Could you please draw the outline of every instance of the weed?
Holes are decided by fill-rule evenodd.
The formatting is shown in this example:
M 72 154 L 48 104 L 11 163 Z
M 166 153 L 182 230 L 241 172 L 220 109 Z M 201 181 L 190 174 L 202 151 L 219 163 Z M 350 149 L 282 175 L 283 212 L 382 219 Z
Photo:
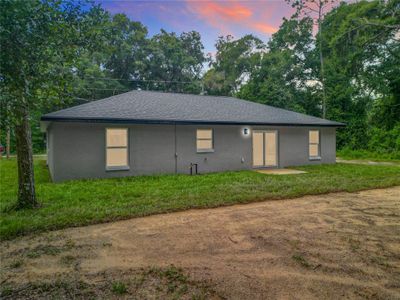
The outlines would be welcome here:
M 30 258 L 37 258 L 43 255 L 49 255 L 54 256 L 62 252 L 62 248 L 50 245 L 38 245 L 33 249 L 29 251 L 26 255 Z
M 18 260 L 14 260 L 9 266 L 9 267 L 14 269 L 22 267 L 23 263 L 23 260 L 21 259 L 16 259 Z
M 174 282 L 168 282 L 167 287 L 169 293 L 171 293 L 175 292 L 176 288 L 177 288 L 177 284 Z
M 182 269 L 176 267 L 172 265 L 169 267 L 164 271 L 163 270 L 163 275 L 170 281 L 174 281 L 185 282 L 187 281 L 187 277 L 183 274 Z
M 361 246 L 361 242 L 358 240 L 354 239 L 350 237 L 349 236 L 348 240 L 350 247 L 350 248 L 353 252 L 357 251 L 360 247 Z
M 76 247 L 76 245 L 74 241 L 70 239 L 68 239 L 65 243 L 65 247 L 69 249 L 73 249 L 72 248 Z
M 121 295 L 127 293 L 127 288 L 125 284 L 121 282 L 114 282 L 112 285 L 112 292 L 116 294 Z
M 191 298 L 193 299 L 191 300 L 205 300 L 209 297 L 207 297 L 207 292 L 206 290 L 202 288 L 201 290 L 193 294 Z
M 13 292 L 13 289 L 11 287 L 7 286 L 5 286 L 1 291 L 0 295 L 2 299 L 2 297 L 10 296 Z
M 294 254 L 292 257 L 293 261 L 294 260 L 304 267 L 308 268 L 311 267 L 310 263 L 300 254 Z
M 388 262 L 388 259 L 384 257 L 380 256 L 374 256 L 376 257 L 372 257 L 371 256 L 370 261 L 373 263 L 377 264 L 386 268 L 388 268 L 390 266 Z
M 75 261 L 76 261 L 76 257 L 75 257 L 71 255 L 67 255 L 62 257 L 61 256 L 60 262 L 61 264 L 69 266 L 70 265 Z

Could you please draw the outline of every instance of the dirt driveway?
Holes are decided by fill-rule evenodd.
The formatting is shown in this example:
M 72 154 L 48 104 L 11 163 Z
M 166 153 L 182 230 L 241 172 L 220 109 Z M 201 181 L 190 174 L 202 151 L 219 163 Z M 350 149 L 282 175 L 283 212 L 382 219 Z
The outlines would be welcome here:
M 2 284 L 7 286 L 7 295 L 26 297 L 37 292 L 38 282 L 52 282 L 66 278 L 90 285 L 85 287 L 94 290 L 97 297 L 120 297 L 115 294 L 102 293 L 109 287 L 114 290 L 112 283 L 118 280 L 126 283 L 127 289 L 121 296 L 131 298 L 131 291 L 138 298 L 158 298 L 152 293 L 160 289 L 147 290 L 147 294 L 140 294 L 140 286 L 135 278 L 134 283 L 128 279 L 139 275 L 138 270 L 146 270 L 152 266 L 166 270 L 171 264 L 181 270 L 191 284 L 189 290 L 198 288 L 201 282 L 204 298 L 248 299 L 323 299 L 354 298 L 400 299 L 400 187 L 366 191 L 355 193 L 339 193 L 316 196 L 308 196 L 296 199 L 273 201 L 203 210 L 194 210 L 58 231 L 34 237 L 27 237 L 3 243 L 0 248 L 2 257 Z M 175 295 L 190 298 L 187 292 Z M 159 284 L 153 278 L 148 286 Z M 79 299 L 79 293 L 68 291 Z M 51 289 L 57 285 L 48 285 Z M 26 294 L 20 291 L 26 289 Z

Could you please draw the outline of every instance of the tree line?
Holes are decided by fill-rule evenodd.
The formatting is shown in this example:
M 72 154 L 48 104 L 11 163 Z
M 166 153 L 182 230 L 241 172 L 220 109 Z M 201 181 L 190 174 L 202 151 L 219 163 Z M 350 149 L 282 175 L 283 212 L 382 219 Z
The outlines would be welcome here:
M 220 36 L 215 43 L 216 52 L 214 56 L 205 53 L 200 34 L 195 31 L 179 33 L 162 31 L 150 37 L 146 25 L 130 19 L 124 14 L 111 15 L 100 6 L 89 2 L 46 0 L 1 0 L 0 5 L 0 73 L 1 143 L 5 144 L 9 134 L 12 151 L 17 153 L 18 158 L 20 207 L 35 205 L 32 153 L 45 151 L 45 140 L 39 128 L 40 115 L 48 112 L 129 91 L 134 89 L 217 95 L 228 95 L 347 123 L 347 127 L 337 133 L 338 148 L 365 149 L 380 152 L 400 153 L 400 4 L 397 0 L 346 3 L 324 0 L 287 0 L 296 10 L 292 17 L 283 19 L 280 27 L 267 43 L 252 34 L 236 39 L 231 36 Z

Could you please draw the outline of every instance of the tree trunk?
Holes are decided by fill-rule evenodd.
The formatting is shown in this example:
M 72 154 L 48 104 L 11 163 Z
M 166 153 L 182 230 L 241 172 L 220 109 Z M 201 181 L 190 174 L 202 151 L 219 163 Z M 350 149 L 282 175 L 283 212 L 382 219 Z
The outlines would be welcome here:
M 6 156 L 8 160 L 10 157 L 10 139 L 11 131 L 10 133 L 11 129 L 9 125 L 7 128 L 6 139 Z
M 326 118 L 326 92 L 325 88 L 324 71 L 324 63 L 322 49 L 322 13 L 323 3 L 319 2 L 318 17 L 318 26 L 319 44 L 319 48 L 320 68 L 320 72 L 322 87 L 323 94 L 322 109 L 322 118 Z
M 36 199 L 34 181 L 33 155 L 32 151 L 31 132 L 29 121 L 29 113 L 27 108 L 25 106 L 18 108 L 18 117 L 15 128 L 18 172 L 18 200 L 17 207 L 18 209 L 25 208 L 30 208 L 37 207 L 38 203 Z

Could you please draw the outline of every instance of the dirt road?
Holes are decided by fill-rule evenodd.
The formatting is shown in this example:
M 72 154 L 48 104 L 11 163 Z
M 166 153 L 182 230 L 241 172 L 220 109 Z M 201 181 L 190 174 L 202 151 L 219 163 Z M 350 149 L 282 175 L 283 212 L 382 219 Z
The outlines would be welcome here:
M 193 210 L 52 232 L 34 237 L 26 237 L 4 243 L 0 247 L 2 258 L 2 281 L 9 285 L 10 290 L 31 282 L 41 282 L 66 277 L 93 284 L 103 274 L 102 280 L 109 280 L 111 271 L 113 280 L 123 275 L 123 281 L 132 272 L 151 266 L 166 268 L 172 264 L 180 269 L 194 282 L 205 282 L 215 298 L 240 299 L 326 299 L 351 298 L 400 299 L 400 187 L 385 189 L 364 191 L 356 193 L 339 193 L 316 196 L 308 196 L 296 199 L 264 202 L 203 210 Z M 153 298 L 149 292 L 144 298 Z

